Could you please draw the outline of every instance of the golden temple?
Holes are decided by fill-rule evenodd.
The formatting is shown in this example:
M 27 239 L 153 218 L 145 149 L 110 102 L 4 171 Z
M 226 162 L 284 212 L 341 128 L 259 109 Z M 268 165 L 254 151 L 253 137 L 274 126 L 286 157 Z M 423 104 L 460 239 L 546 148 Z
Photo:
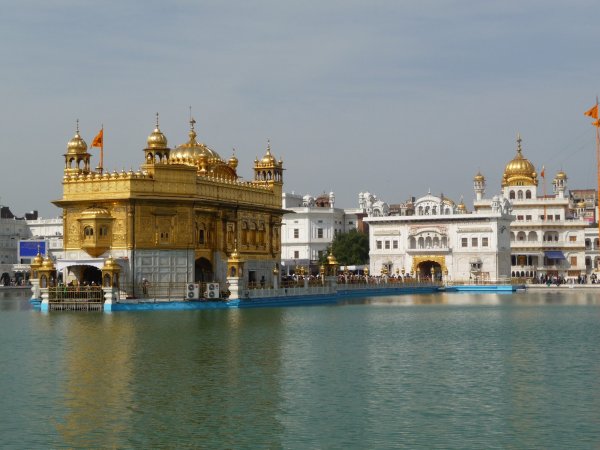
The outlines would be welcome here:
M 157 283 L 225 281 L 227 274 L 227 259 L 235 249 L 245 264 L 244 280 L 251 283 L 259 279 L 270 280 L 280 261 L 282 208 L 283 162 L 272 155 L 269 142 L 264 158 L 253 161 L 254 180 L 244 181 L 237 174 L 238 160 L 234 154 L 225 162 L 215 150 L 197 140 L 194 119 L 190 120 L 189 140 L 171 150 L 160 127 L 157 113 L 156 126 L 147 139 L 143 162 L 137 171 L 106 172 L 101 167 L 93 171 L 87 145 L 80 135 L 78 125 L 74 137 L 68 142 L 64 170 L 62 199 L 52 202 L 63 210 L 64 259 L 57 261 L 57 270 L 62 271 L 64 283 L 100 281 L 100 270 L 110 256 L 121 266 L 121 280 L 134 288 L 144 280 Z

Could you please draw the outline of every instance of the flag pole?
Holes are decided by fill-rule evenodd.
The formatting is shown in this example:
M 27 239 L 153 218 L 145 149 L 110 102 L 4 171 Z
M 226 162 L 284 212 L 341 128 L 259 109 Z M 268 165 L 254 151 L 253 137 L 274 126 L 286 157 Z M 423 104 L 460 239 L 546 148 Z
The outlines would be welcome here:
M 598 189 L 596 192 L 596 205 L 597 207 L 595 217 L 596 215 L 596 221 L 598 224 L 598 239 L 600 242 L 600 220 L 598 217 L 600 214 L 600 118 L 598 114 L 598 97 L 596 94 L 596 121 L 594 124 L 596 127 L 596 163 L 597 165 L 596 170 L 596 174 L 598 178 Z
M 103 144 L 104 140 L 103 133 L 103 123 L 101 129 L 102 137 L 100 151 L 100 162 L 99 166 L 101 175 L 103 172 Z
M 543 164 L 542 169 L 540 175 L 541 175 L 543 182 L 543 195 L 544 201 L 544 216 L 543 214 L 544 221 L 547 221 L 547 202 L 546 193 L 545 174 L 545 168 Z

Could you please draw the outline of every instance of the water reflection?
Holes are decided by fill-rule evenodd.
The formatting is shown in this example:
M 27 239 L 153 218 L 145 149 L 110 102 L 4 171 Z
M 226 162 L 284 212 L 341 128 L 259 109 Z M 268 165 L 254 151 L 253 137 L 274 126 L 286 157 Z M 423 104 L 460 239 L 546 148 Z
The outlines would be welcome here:
M 51 419 L 58 433 L 57 445 L 72 447 L 117 447 L 128 441 L 131 446 L 150 448 L 164 446 L 167 436 L 184 436 L 198 442 L 229 442 L 234 445 L 232 430 L 252 437 L 252 441 L 264 447 L 280 447 L 276 414 L 280 395 L 279 390 L 281 310 L 272 311 L 266 316 L 259 311 L 231 311 L 168 312 L 101 315 L 76 313 L 50 314 L 52 327 L 61 329 L 62 362 L 60 403 L 52 408 L 64 412 Z
M 0 313 L 0 357 L 3 373 L 2 396 L 5 407 L 0 411 L 0 434 L 5 447 L 130 448 L 196 447 L 215 448 L 484 448 L 599 448 L 600 444 L 600 313 L 594 291 L 504 294 L 465 294 L 413 295 L 357 299 L 335 306 L 233 310 L 115 313 L 52 312 L 46 315 L 22 309 L 29 306 L 26 297 L 1 299 L 9 307 Z

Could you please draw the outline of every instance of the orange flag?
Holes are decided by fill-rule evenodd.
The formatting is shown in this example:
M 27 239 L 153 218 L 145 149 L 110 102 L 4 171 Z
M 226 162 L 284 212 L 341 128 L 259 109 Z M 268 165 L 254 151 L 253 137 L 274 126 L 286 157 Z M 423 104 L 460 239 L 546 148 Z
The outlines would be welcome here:
M 596 104 L 596 105 L 584 113 L 584 115 L 597 119 L 599 118 L 598 112 L 598 104 Z
M 540 173 L 540 176 L 543 178 L 545 178 L 545 168 L 543 165 Z
M 103 127 L 98 134 L 97 134 L 93 140 L 91 147 L 98 147 L 103 148 Z

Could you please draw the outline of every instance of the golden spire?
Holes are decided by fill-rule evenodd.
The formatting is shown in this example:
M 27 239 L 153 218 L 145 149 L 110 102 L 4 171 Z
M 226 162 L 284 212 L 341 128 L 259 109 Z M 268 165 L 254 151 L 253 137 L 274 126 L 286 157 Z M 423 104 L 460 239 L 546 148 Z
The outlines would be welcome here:
M 194 118 L 192 117 L 189 122 L 190 124 L 190 130 L 189 135 L 190 139 L 190 143 L 191 143 L 196 140 L 195 139 L 197 135 L 195 131 L 195 127 L 194 126 L 196 122 Z

